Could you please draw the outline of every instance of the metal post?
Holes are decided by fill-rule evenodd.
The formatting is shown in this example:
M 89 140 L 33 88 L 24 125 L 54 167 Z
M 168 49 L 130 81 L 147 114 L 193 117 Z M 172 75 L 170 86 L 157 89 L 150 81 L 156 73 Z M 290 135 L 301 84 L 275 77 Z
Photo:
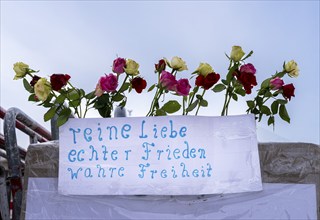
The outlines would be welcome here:
M 20 219 L 21 208 L 22 200 L 22 172 L 21 174 L 22 165 L 20 161 L 20 154 L 19 149 L 17 145 L 16 130 L 15 132 L 16 124 L 16 119 L 26 126 L 30 128 L 40 127 L 41 126 L 19 109 L 15 108 L 10 108 L 6 113 L 4 119 L 4 132 L 6 152 L 8 160 L 8 165 L 10 184 L 12 194 L 13 202 L 13 211 L 12 215 L 13 219 Z M 41 139 L 43 137 L 39 135 L 30 129 L 30 137 L 33 141 Z
M 1 219 L 5 220 L 9 220 L 10 219 L 9 210 L 9 203 L 7 191 L 6 179 L 6 175 L 4 167 L 0 166 L 0 205 L 1 203 L 0 209 Z

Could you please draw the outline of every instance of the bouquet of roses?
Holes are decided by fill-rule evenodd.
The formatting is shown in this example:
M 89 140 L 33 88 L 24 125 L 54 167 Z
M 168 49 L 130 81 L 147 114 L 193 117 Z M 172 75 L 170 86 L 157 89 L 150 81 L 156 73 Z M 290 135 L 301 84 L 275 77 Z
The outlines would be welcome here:
M 198 114 L 200 107 L 208 107 L 208 102 L 204 97 L 209 91 L 217 93 L 224 92 L 224 103 L 222 109 L 221 116 L 228 115 L 228 110 L 231 100 L 238 101 L 238 96 L 245 96 L 252 93 L 253 87 L 257 86 L 256 71 L 254 65 L 245 61 L 253 54 L 252 50 L 246 55 L 240 46 L 233 46 L 230 55 L 226 55 L 229 60 L 229 67 L 224 79 L 221 79 L 220 74 L 215 72 L 209 63 L 200 63 L 199 67 L 191 73 L 189 78 L 179 78 L 179 72 L 189 70 L 184 60 L 176 56 L 169 60 L 165 58 L 158 61 L 155 65 L 155 71 L 158 81 L 149 87 L 148 92 L 154 92 L 153 98 L 147 116 L 161 116 L 176 113 L 181 110 L 182 116 L 191 113 Z M 127 100 L 126 92 L 130 93 L 133 89 L 139 94 L 147 87 L 147 82 L 139 75 L 139 64 L 132 59 L 116 58 L 113 62 L 112 73 L 106 74 L 99 79 L 95 89 L 88 93 L 81 89 L 74 87 L 70 82 L 70 74 L 52 74 L 49 81 L 45 78 L 34 75 L 39 72 L 32 69 L 26 64 L 21 62 L 15 63 L 13 68 L 16 74 L 14 79 L 23 79 L 23 85 L 30 94 L 29 101 L 38 102 L 41 106 L 49 108 L 43 117 L 46 122 L 58 114 L 57 126 L 64 124 L 70 116 L 85 117 L 89 109 L 96 109 L 102 117 L 110 117 L 115 103 L 121 107 L 125 107 Z M 290 122 L 290 118 L 286 109 L 286 105 L 294 95 L 294 84 L 284 84 L 283 76 L 295 77 L 299 76 L 299 70 L 296 62 L 292 60 L 284 63 L 281 71 L 276 73 L 262 82 L 253 100 L 247 100 L 248 107 L 247 112 L 255 115 L 259 122 L 263 116 L 268 116 L 268 125 L 275 125 L 275 115 L 279 114 L 281 119 Z M 165 99 L 170 95 L 175 98 L 165 102 Z M 190 83 L 195 77 L 193 89 Z M 27 77 L 31 77 L 28 82 Z
M 58 114 L 57 123 L 58 127 L 63 124 L 73 115 L 79 118 L 85 118 L 89 109 L 96 109 L 102 117 L 111 117 L 114 103 L 119 103 L 118 105 L 122 107 L 126 106 L 127 98 L 124 92 L 129 91 L 130 93 L 133 88 L 137 93 L 141 93 L 143 89 L 145 89 L 147 85 L 145 80 L 139 76 L 139 64 L 131 59 L 116 58 L 113 63 L 112 73 L 106 74 L 99 79 L 94 91 L 87 93 L 82 89 L 72 85 L 70 81 L 70 75 L 66 74 L 52 74 L 49 81 L 45 78 L 34 74 L 40 72 L 29 68 L 27 64 L 20 62 L 15 63 L 13 68 L 16 74 L 14 79 L 23 79 L 23 84 L 25 88 L 30 94 L 28 101 L 38 102 L 39 105 L 49 109 L 44 115 L 44 121 L 48 121 Z M 122 82 L 120 86 L 118 85 L 122 77 Z M 25 78 L 30 77 L 30 82 Z

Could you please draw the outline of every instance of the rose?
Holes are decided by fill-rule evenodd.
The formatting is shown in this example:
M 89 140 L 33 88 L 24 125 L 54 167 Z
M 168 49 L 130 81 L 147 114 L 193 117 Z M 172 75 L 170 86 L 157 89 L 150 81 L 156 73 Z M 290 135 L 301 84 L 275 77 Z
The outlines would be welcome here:
M 141 93 L 143 89 L 145 89 L 147 85 L 146 79 L 145 81 L 143 78 L 139 77 L 135 77 L 135 78 L 131 80 L 132 89 L 133 88 L 135 89 L 137 93 Z
M 220 75 L 213 72 L 209 74 L 204 78 L 203 84 L 203 88 L 206 90 L 210 89 L 211 87 L 219 81 L 220 77 Z
M 50 80 L 52 88 L 55 91 L 59 91 L 62 87 L 66 85 L 68 81 L 71 77 L 67 74 L 53 74 L 50 76 Z
M 161 73 L 164 69 L 165 71 L 166 65 L 166 63 L 164 59 L 160 59 L 162 60 L 159 60 L 158 64 L 155 64 L 155 68 L 156 72 Z
M 30 85 L 33 86 L 35 85 L 40 78 L 40 77 L 36 75 L 35 74 L 30 82 Z
M 270 80 L 270 86 L 272 90 L 276 90 L 280 89 L 283 85 L 284 83 L 282 79 L 278 77 L 274 77 L 276 78 Z
M 290 84 L 284 85 L 282 88 L 283 92 L 283 96 L 288 99 L 291 100 L 292 95 L 293 97 L 295 96 L 294 93 L 295 88 L 292 83 Z
M 206 76 L 210 73 L 214 72 L 213 68 L 207 63 L 200 63 L 200 65 L 199 66 L 195 72 L 199 73 L 201 75 Z
M 95 91 L 94 95 L 95 93 L 95 96 L 99 97 L 103 95 L 104 92 L 101 88 L 100 83 L 97 83 Z
M 14 78 L 14 80 L 20 79 L 22 78 L 28 73 L 29 67 L 28 65 L 22 62 L 18 62 L 14 64 L 13 69 L 14 70 L 16 74 Z
M 240 68 L 239 72 L 236 73 L 236 76 L 238 80 L 243 86 L 246 92 L 246 94 L 251 94 L 252 90 L 251 92 L 252 87 L 257 85 L 256 77 L 255 76 L 256 70 L 252 64 L 248 63 L 249 64 L 242 65 Z
M 189 93 L 191 87 L 189 83 L 188 79 L 180 79 L 177 81 L 176 90 L 177 94 L 183 96 L 188 96 L 189 94 Z
M 298 77 L 299 75 L 299 69 L 297 64 L 294 60 L 290 60 L 292 61 L 287 62 L 284 67 L 284 69 L 289 76 L 292 77 Z
M 209 73 L 205 78 L 203 75 L 199 75 L 197 76 L 195 84 L 198 86 L 201 86 L 206 90 L 210 89 L 213 85 L 217 83 L 220 78 L 220 75 L 213 72 L 211 73 Z
M 118 85 L 118 81 L 116 76 L 114 74 L 110 73 L 109 75 L 102 76 L 99 81 L 99 84 L 102 90 L 104 91 L 111 92 L 115 91 Z
M 257 84 L 255 75 L 251 74 L 252 73 L 243 72 L 238 75 L 238 80 L 240 81 L 244 88 L 246 92 L 246 94 L 251 94 L 252 91 L 250 90 L 254 87 L 252 86 L 256 86 Z
M 139 65 L 139 64 L 135 62 L 135 61 L 131 59 L 127 59 L 126 62 L 126 67 L 124 68 L 125 72 L 129 75 L 138 75 L 139 73 L 139 69 L 138 71 Z
M 51 91 L 51 87 L 49 82 L 48 82 L 46 78 L 40 78 L 34 86 L 35 95 L 39 100 L 44 101 L 48 98 L 48 94 L 49 95 Z
M 205 77 L 202 75 L 198 75 L 195 82 L 195 85 L 201 87 L 199 86 L 203 86 L 203 82 Z
M 174 91 L 177 84 L 177 80 L 176 80 L 175 76 L 170 73 L 166 71 L 162 71 L 161 73 L 160 80 L 160 85 L 165 88 L 171 91 Z
M 169 61 L 165 59 L 167 64 L 170 65 L 168 66 L 174 70 L 180 71 L 187 70 L 189 69 L 187 67 L 185 61 L 183 61 L 180 57 L 174 56 L 171 60 L 171 62 L 169 62 Z
M 243 65 L 240 67 L 240 72 L 244 72 L 254 74 L 256 73 L 256 70 L 254 66 L 250 63 Z
M 126 60 L 123 58 L 118 58 L 114 60 L 113 63 L 112 71 L 115 73 L 120 74 L 125 72 L 124 68 L 126 64 Z
M 236 62 L 240 61 L 242 57 L 243 57 L 245 53 L 244 52 L 240 46 L 233 46 L 232 49 L 230 56 L 231 60 L 234 60 L 232 61 Z

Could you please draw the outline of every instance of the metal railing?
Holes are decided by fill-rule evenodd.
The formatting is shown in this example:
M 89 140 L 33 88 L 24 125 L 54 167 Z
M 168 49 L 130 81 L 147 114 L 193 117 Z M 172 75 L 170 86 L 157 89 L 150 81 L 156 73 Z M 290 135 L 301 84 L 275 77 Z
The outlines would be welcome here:
M 23 161 L 26 155 L 26 151 L 24 148 L 17 146 L 17 141 L 16 128 L 20 130 L 24 133 L 29 136 L 30 143 L 44 142 L 52 140 L 51 133 L 18 108 L 11 108 L 6 111 L 4 108 L 0 107 L 0 117 L 5 120 L 3 128 L 4 132 L 4 136 L 0 134 L 0 146 L 5 152 L 1 151 L 0 157 L 1 156 L 7 159 L 8 167 L 8 173 L 4 168 L 0 166 L 0 199 L 1 203 L 0 210 L 0 218 L 9 220 L 11 215 L 13 219 L 19 219 L 21 211 L 23 183 L 23 171 L 24 165 Z M 12 203 L 12 215 L 10 214 L 9 205 L 10 200 Z

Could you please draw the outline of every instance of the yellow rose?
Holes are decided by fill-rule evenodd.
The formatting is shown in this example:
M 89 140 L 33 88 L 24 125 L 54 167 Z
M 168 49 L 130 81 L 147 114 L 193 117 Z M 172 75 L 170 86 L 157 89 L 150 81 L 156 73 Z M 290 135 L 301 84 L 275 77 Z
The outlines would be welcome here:
M 24 77 L 27 74 L 29 66 L 26 64 L 22 62 L 18 62 L 14 64 L 13 69 L 14 70 L 16 74 L 14 78 L 14 80 L 20 79 Z
M 232 49 L 230 57 L 232 61 L 233 60 L 235 62 L 237 62 L 241 60 L 241 59 L 245 54 L 241 47 L 239 46 L 233 46 Z
M 285 70 L 291 78 L 292 77 L 298 77 L 299 75 L 299 69 L 297 63 L 293 60 L 290 61 L 286 63 L 284 69 L 285 67 Z
M 127 59 L 126 62 L 125 69 L 124 67 L 125 72 L 129 75 L 133 75 L 134 76 L 139 74 L 139 69 L 138 71 L 139 65 L 139 64 L 133 60 L 131 59 Z
M 50 94 L 51 90 L 51 86 L 49 82 L 48 82 L 46 78 L 40 78 L 34 86 L 35 95 L 36 95 L 39 100 L 44 101 L 47 99 L 49 94 Z
M 200 63 L 199 67 L 197 68 L 196 72 L 200 74 L 198 75 L 202 75 L 206 77 L 208 74 L 214 72 L 213 68 L 209 65 L 211 64 L 205 63 Z
M 172 58 L 170 63 L 169 61 L 165 59 L 167 64 L 169 65 L 169 67 L 175 70 L 179 71 L 188 70 L 186 63 L 179 57 L 176 56 Z

